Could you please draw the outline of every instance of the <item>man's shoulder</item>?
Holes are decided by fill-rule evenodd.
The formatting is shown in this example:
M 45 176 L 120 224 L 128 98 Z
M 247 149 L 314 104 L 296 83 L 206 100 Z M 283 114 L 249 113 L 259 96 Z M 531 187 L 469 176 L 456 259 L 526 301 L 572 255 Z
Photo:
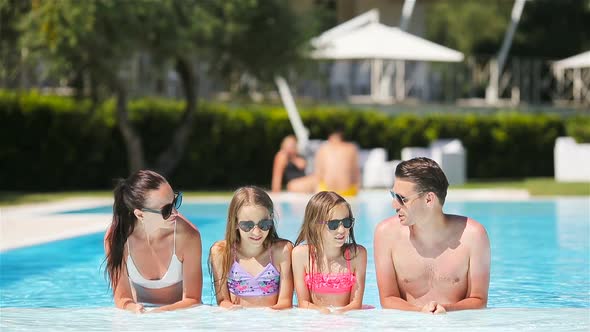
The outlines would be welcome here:
M 381 236 L 385 236 L 398 234 L 401 230 L 401 226 L 399 221 L 399 217 L 396 215 L 385 219 L 378 223 L 375 230 L 375 234 Z
M 458 216 L 454 215 L 456 216 L 452 216 L 455 221 L 465 225 L 461 227 L 463 230 L 463 234 L 462 239 L 468 242 L 478 242 L 488 237 L 487 232 L 484 226 L 476 220 L 469 217 L 463 216 Z
M 479 236 L 486 235 L 487 237 L 487 233 L 485 227 L 480 223 L 472 218 L 466 217 L 466 231 L 470 234 L 474 236 Z

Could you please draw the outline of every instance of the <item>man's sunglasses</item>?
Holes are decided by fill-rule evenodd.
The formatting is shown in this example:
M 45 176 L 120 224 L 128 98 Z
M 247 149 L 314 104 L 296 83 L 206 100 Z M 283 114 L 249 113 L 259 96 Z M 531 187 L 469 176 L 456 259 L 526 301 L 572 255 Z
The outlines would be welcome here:
M 356 219 L 352 217 L 348 217 L 339 220 L 337 219 L 326 221 L 322 221 L 318 222 L 318 223 L 327 225 L 329 230 L 334 230 L 338 229 L 341 224 L 344 228 L 349 229 L 353 226 L 355 220 Z
M 155 213 L 160 213 L 165 220 L 166 220 L 171 216 L 173 208 L 179 209 L 182 203 L 182 199 L 183 195 L 182 192 L 175 192 L 173 201 L 169 204 L 166 204 L 161 210 L 155 209 L 146 208 L 140 209 L 143 211 Z
M 238 225 L 241 230 L 245 232 L 249 232 L 256 226 L 262 231 L 268 231 L 273 227 L 274 223 L 275 222 L 271 219 L 263 219 L 256 223 L 253 221 L 240 221 L 239 220 Z
M 412 197 L 417 197 L 422 194 L 424 193 L 420 192 L 419 192 L 415 194 L 405 197 L 398 194 L 391 190 L 390 189 L 390 193 L 393 199 L 396 199 L 398 203 L 402 206 L 404 206 L 409 202 Z

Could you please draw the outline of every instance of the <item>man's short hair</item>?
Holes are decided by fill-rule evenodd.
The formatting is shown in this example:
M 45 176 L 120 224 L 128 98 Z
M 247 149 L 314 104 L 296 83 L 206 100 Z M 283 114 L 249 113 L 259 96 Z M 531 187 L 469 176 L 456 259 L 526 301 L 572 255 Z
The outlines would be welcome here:
M 415 184 L 416 188 L 416 192 L 434 192 L 443 206 L 446 197 L 449 184 L 446 176 L 438 164 L 434 160 L 424 157 L 420 157 L 401 162 L 396 168 L 394 177 L 406 180 Z

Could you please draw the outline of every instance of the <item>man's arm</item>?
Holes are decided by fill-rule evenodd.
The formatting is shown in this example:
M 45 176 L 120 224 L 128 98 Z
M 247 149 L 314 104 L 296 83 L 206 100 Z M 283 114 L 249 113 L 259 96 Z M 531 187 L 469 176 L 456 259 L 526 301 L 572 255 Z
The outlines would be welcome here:
M 374 244 L 374 256 L 378 288 L 381 306 L 385 309 L 394 309 L 412 311 L 419 311 L 422 309 L 409 303 L 405 300 L 401 298 L 398 286 L 395 268 L 393 262 L 392 242 L 391 235 L 392 231 L 388 224 L 394 221 L 392 217 L 381 222 L 377 227 L 375 231 Z
M 443 307 L 448 311 L 471 309 L 478 309 L 485 308 L 487 305 L 490 275 L 491 257 L 490 242 L 486 230 L 482 225 L 471 219 L 468 219 L 468 225 L 470 226 L 472 234 L 470 242 L 471 245 L 470 254 L 468 276 L 468 289 L 466 298 L 454 304 L 443 304 Z
M 327 144 L 328 143 L 324 143 L 318 150 L 314 158 L 314 171 L 313 171 L 319 184 L 320 183 L 324 180 L 324 164 L 325 144 Z
M 361 186 L 361 168 L 359 162 L 359 152 L 357 147 L 353 144 L 351 144 L 351 147 L 353 151 L 353 167 L 354 173 L 353 172 L 354 179 L 353 177 L 353 182 L 359 189 Z

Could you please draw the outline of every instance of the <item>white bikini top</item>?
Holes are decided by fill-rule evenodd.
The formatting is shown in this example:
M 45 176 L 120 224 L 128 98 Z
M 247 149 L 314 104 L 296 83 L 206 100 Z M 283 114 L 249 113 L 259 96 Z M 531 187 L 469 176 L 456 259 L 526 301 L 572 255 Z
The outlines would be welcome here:
M 182 262 L 180 262 L 175 253 L 176 221 L 174 227 L 174 242 L 171 260 L 167 271 L 161 279 L 153 280 L 145 279 L 138 270 L 131 256 L 130 252 L 129 241 L 127 241 L 128 249 L 128 255 L 126 264 L 129 278 L 132 283 L 148 289 L 161 289 L 178 283 L 183 281 L 183 269 Z

